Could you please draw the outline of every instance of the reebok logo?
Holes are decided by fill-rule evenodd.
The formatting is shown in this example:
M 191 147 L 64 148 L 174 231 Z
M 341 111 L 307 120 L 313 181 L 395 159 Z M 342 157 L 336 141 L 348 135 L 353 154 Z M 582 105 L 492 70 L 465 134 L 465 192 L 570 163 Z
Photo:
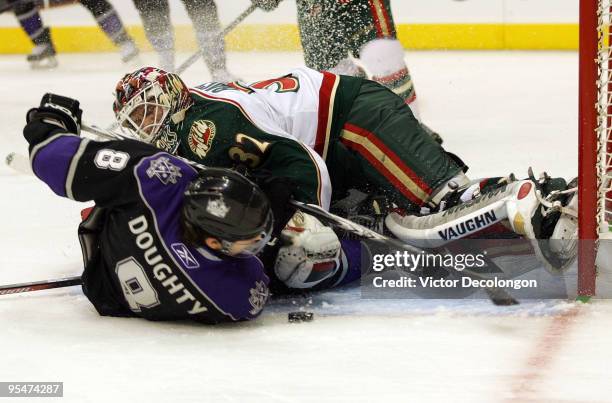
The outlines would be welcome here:
M 196 269 L 200 267 L 199 263 L 184 244 L 180 243 L 172 243 L 171 247 L 175 254 L 184 265 L 188 269 Z

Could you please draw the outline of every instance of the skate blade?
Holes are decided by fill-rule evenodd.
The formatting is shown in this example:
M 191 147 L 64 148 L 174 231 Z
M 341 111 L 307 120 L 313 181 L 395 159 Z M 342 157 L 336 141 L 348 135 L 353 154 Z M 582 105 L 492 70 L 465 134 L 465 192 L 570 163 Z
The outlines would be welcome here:
M 36 61 L 29 61 L 31 69 L 36 70 L 44 70 L 53 69 L 57 67 L 58 66 L 58 62 L 56 58 L 54 57 L 49 57 L 42 60 Z

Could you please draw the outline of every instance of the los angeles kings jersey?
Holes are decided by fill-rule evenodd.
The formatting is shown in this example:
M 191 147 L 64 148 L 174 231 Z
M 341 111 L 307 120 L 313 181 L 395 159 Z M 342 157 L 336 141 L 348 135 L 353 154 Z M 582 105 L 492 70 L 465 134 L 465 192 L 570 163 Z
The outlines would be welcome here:
M 260 313 L 268 296 L 268 280 L 261 263 L 256 257 L 234 258 L 216 254 L 205 247 L 196 248 L 182 242 L 180 220 L 184 191 L 198 173 L 188 164 L 147 144 L 135 141 L 94 142 L 74 135 L 59 133 L 31 147 L 30 156 L 34 173 L 58 195 L 78 201 L 95 201 L 97 208 L 81 225 L 80 232 L 86 267 L 83 277 L 85 293 L 101 315 L 137 316 L 152 320 L 189 319 L 207 323 L 212 323 L 252 319 Z

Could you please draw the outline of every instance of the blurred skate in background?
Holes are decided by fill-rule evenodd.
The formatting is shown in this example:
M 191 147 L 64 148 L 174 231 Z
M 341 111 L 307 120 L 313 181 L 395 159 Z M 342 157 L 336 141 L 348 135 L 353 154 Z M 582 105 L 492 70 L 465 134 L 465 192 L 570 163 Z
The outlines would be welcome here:
M 58 64 L 56 57 L 56 50 L 51 37 L 50 29 L 44 25 L 38 9 L 43 7 L 42 2 L 30 1 L 8 0 L 6 8 L 12 8 L 21 26 L 35 46 L 31 54 L 27 55 L 27 60 L 33 69 L 55 68 Z M 113 43 L 119 48 L 122 61 L 127 63 L 137 58 L 139 51 L 133 40 L 126 31 L 122 22 L 117 12 L 107 0 L 81 0 L 78 2 L 90 11 L 99 26 Z M 74 1 L 52 0 L 44 3 L 52 7 L 74 3 Z

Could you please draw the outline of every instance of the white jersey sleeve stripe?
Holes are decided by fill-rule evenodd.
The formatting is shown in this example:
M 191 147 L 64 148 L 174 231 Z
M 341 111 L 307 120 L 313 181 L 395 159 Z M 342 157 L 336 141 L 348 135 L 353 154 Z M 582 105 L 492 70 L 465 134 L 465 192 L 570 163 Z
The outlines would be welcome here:
M 327 156 L 333 117 L 334 100 L 339 82 L 339 78 L 337 75 L 327 72 L 322 72 L 323 78 L 319 93 L 318 123 L 314 149 L 325 160 Z
M 332 186 L 331 181 L 327 167 L 321 156 L 309 147 L 300 142 L 302 147 L 306 150 L 312 160 L 317 172 L 317 180 L 318 184 L 317 191 L 317 200 L 319 205 L 326 210 L 329 210 L 331 202 Z

